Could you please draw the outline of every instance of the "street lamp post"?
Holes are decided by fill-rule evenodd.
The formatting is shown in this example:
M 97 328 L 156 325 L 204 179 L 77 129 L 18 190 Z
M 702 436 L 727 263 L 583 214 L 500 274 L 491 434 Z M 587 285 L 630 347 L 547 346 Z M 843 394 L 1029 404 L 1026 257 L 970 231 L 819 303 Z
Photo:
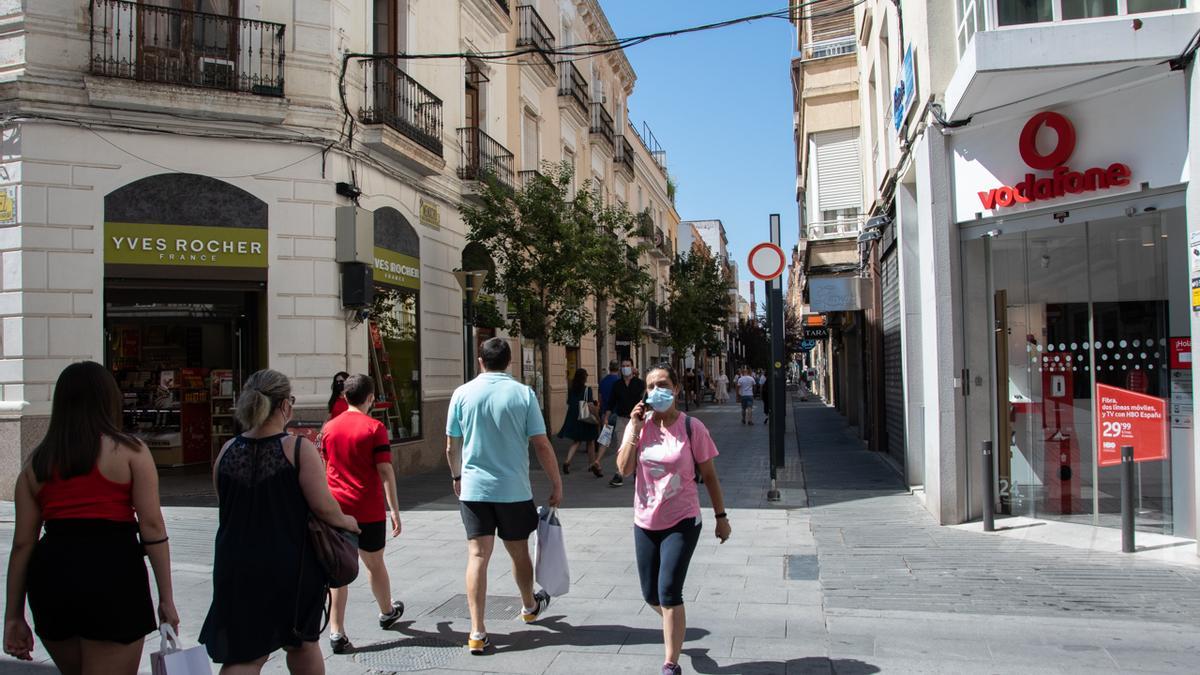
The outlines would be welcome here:
M 475 303 L 478 293 L 489 272 L 485 270 L 455 270 L 453 273 L 463 291 L 463 314 L 465 347 L 464 374 L 464 382 L 472 380 L 475 357 L 474 353 L 475 343 L 474 337 Z

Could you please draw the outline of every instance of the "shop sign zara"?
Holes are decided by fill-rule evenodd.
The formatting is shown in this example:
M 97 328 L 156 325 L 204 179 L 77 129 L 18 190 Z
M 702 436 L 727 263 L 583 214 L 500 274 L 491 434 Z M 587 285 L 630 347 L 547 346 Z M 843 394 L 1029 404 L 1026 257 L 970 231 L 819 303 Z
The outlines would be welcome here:
M 1036 114 L 1027 121 L 1020 134 L 1019 149 L 1022 160 L 1032 169 L 1052 172 L 1039 177 L 1036 173 L 1026 173 L 1023 180 L 1015 185 L 1006 185 L 977 192 L 984 209 L 991 210 L 1039 201 L 1047 201 L 1066 196 L 1099 191 L 1129 185 L 1132 174 L 1130 167 L 1124 163 L 1114 162 L 1105 167 L 1098 166 L 1076 172 L 1066 165 L 1076 147 L 1076 131 L 1070 119 L 1060 113 L 1047 111 Z M 1051 129 L 1057 134 L 1054 149 L 1044 154 L 1037 148 L 1037 137 L 1043 126 Z
M 258 228 L 222 227 L 109 222 L 105 224 L 104 256 L 107 264 L 209 267 L 265 268 L 267 264 L 267 230 Z

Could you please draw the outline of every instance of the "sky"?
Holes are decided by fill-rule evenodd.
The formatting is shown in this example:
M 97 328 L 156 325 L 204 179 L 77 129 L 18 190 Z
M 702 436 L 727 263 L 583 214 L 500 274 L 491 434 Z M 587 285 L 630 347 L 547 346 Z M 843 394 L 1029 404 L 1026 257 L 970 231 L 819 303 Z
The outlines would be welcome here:
M 781 215 L 782 246 L 788 258 L 798 238 L 792 122 L 792 99 L 789 68 L 794 49 L 793 29 L 785 19 L 769 19 L 731 27 L 655 40 L 625 50 L 638 78 L 628 103 L 631 122 L 639 127 L 646 121 L 667 154 L 668 169 L 678 185 L 676 207 L 683 220 L 721 219 L 727 231 L 730 255 L 738 262 L 741 294 L 749 300 L 747 256 L 753 245 L 768 240 L 768 216 L 775 212 Z M 782 0 L 601 0 L 601 4 L 618 38 L 693 26 L 782 9 L 788 5 Z M 762 282 L 755 281 L 757 299 L 761 308 L 764 298 Z

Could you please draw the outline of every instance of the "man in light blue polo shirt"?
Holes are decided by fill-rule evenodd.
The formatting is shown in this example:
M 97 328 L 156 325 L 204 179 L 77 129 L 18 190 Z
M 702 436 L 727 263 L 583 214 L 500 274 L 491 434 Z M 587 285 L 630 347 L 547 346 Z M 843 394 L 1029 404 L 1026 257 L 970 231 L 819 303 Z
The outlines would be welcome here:
M 447 425 L 447 457 L 468 540 L 467 593 L 472 626 L 467 648 L 475 655 L 484 654 L 490 645 L 484 623 L 487 571 L 497 532 L 513 561 L 513 573 L 523 600 L 522 618 L 526 623 L 535 622 L 551 601 L 545 591 L 533 592 L 533 566 L 527 542 L 539 522 L 529 480 L 529 447 L 532 443 L 540 464 L 552 483 L 549 506 L 558 506 L 563 490 L 556 457 L 549 441 L 537 397 L 529 387 L 516 381 L 506 371 L 512 358 L 508 341 L 493 337 L 481 345 L 479 361 L 481 374 L 455 390 L 449 405 Z

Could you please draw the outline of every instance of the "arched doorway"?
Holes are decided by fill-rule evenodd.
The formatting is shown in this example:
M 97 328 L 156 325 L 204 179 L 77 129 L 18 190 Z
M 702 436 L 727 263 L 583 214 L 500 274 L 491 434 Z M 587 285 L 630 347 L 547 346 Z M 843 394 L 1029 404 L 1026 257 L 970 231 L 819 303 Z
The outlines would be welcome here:
M 369 367 L 378 388 L 376 413 L 388 428 L 390 440 L 395 443 L 419 439 L 422 435 L 421 363 L 420 344 L 420 238 L 403 213 L 387 206 L 374 212 L 375 265 L 374 270 L 375 296 L 369 319 Z
M 104 291 L 105 361 L 122 389 L 124 427 L 146 443 L 160 467 L 211 463 L 222 445 L 238 431 L 231 412 L 241 381 L 266 361 L 265 292 L 267 277 L 267 204 L 250 193 L 223 181 L 196 174 L 159 174 L 136 181 L 108 193 L 104 201 Z

